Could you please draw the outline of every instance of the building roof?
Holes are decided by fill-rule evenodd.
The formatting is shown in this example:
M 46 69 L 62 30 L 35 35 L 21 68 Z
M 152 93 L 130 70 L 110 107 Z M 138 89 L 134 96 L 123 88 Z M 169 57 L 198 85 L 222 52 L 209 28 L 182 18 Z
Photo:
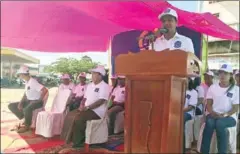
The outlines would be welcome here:
M 40 62 L 40 60 L 28 55 L 18 51 L 16 49 L 6 48 L 1 48 L 1 61 L 3 62 L 7 62 L 11 61 L 15 63 L 26 63 L 39 64 Z

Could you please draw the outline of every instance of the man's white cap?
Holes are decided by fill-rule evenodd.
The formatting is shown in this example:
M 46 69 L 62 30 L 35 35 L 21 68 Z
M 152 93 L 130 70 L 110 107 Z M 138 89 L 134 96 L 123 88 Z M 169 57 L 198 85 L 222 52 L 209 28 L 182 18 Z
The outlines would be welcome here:
M 118 78 L 125 79 L 126 77 L 122 75 L 119 75 Z
M 25 74 L 29 73 L 29 68 L 25 66 L 21 66 L 19 70 L 18 69 L 17 74 Z
M 70 79 L 70 75 L 68 74 L 63 74 L 61 78 L 62 79 Z
M 219 70 L 219 71 L 223 71 L 229 73 L 233 73 L 233 71 L 232 66 L 227 64 L 223 64 Z
M 235 73 L 235 75 L 239 74 L 239 70 L 236 70 Z
M 85 72 L 81 72 L 78 76 L 79 77 L 77 78 L 82 77 L 86 78 L 86 73 Z
M 99 73 L 103 76 L 107 75 L 106 74 L 106 72 L 104 66 L 98 66 L 95 68 L 90 70 L 90 72 L 95 72 Z
M 178 16 L 176 11 L 170 8 L 167 8 L 164 12 L 159 15 L 158 18 L 159 19 L 161 20 L 163 16 L 169 15 L 175 17 L 177 20 L 178 18 Z
M 212 71 L 208 71 L 203 74 L 206 74 L 210 76 L 214 77 L 214 73 Z

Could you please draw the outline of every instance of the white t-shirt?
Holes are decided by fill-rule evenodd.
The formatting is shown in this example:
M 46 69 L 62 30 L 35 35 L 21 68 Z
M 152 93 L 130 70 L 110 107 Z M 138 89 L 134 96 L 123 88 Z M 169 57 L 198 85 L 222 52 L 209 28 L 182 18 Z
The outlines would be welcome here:
M 206 98 L 204 96 L 204 89 L 202 85 L 198 86 L 196 89 L 198 94 L 198 98 L 204 98 L 202 99 Z M 202 111 L 203 111 L 203 105 L 201 104 L 200 103 L 197 107 Z
M 31 77 L 29 81 L 25 83 L 25 90 L 26 96 L 28 100 L 39 100 L 41 96 L 42 92 L 43 91 L 41 91 L 44 86 L 41 84 L 35 79 Z
M 181 35 L 177 33 L 176 33 L 174 37 L 168 40 L 165 39 L 164 35 L 163 35 L 155 40 L 154 45 L 154 50 L 157 51 L 162 51 L 166 49 L 172 50 L 177 49 L 184 50 L 182 51 L 190 52 L 194 53 L 194 49 L 193 44 L 191 39 L 185 36 Z
M 113 94 L 111 95 L 115 96 L 113 101 L 118 103 L 122 103 L 125 102 L 125 87 L 121 87 L 119 86 L 115 88 Z
M 85 93 L 86 91 L 87 85 L 88 84 L 82 85 L 79 83 L 74 89 L 73 93 L 77 94 L 76 95 L 75 97 L 82 97 Z
M 207 98 L 208 99 L 212 99 L 213 101 L 213 111 L 217 112 L 218 113 L 223 114 L 228 112 L 232 109 L 232 105 L 237 104 L 239 104 L 239 87 L 235 86 L 229 91 L 227 93 L 228 86 L 227 88 L 223 88 L 219 86 L 219 83 L 215 84 L 214 84 L 208 89 Z M 237 115 L 233 115 L 234 118 L 237 119 Z
M 197 91 L 193 89 L 194 90 L 189 91 L 191 90 L 187 90 L 186 93 L 185 103 L 184 108 L 187 108 L 188 106 L 192 106 L 196 107 L 198 100 L 198 96 Z M 193 117 L 195 111 L 193 108 L 192 110 L 187 112 L 188 113 Z
M 64 83 L 60 84 L 59 89 L 59 90 L 68 89 L 74 91 L 75 86 L 74 83 L 70 82 L 68 85 L 62 84 Z
M 103 81 L 96 85 L 93 83 L 89 83 L 86 90 L 84 97 L 85 98 L 86 98 L 85 106 L 88 106 L 94 103 L 100 99 L 108 100 L 110 92 L 110 88 L 108 84 Z M 103 118 L 107 110 L 107 103 L 106 103 L 92 110 L 100 117 Z

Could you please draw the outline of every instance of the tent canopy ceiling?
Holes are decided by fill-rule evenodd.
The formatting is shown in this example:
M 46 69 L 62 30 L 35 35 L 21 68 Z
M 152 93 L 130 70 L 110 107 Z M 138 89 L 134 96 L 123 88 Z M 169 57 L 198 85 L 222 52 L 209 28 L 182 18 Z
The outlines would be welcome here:
M 205 34 L 212 36 L 230 40 L 239 40 L 239 32 L 231 28 L 209 13 L 198 14 L 185 11 L 175 8 L 166 1 L 150 2 L 137 0 L 139 1 L 123 2 L 111 2 L 107 1 L 103 2 L 89 1 L 35 1 L 31 2 L 25 1 L 5 1 L 1 3 L 1 40 L 2 46 L 9 47 L 26 49 L 35 51 L 56 52 L 73 52 L 96 51 L 106 51 L 108 42 L 110 37 L 121 32 L 134 29 L 139 30 L 152 30 L 157 27 L 161 27 L 160 22 L 157 17 L 162 11 L 169 7 L 175 9 L 179 16 L 179 20 L 178 24 L 199 32 Z

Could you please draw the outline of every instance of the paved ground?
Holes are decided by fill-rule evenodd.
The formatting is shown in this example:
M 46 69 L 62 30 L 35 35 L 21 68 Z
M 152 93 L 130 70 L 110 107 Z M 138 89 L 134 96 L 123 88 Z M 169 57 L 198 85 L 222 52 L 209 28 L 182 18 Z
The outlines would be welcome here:
M 3 134 L 2 132 L 7 130 L 4 130 L 6 126 L 7 126 L 12 123 L 6 122 L 3 121 L 8 121 L 17 120 L 17 118 L 10 112 L 8 108 L 8 104 L 12 102 L 15 102 L 20 101 L 24 93 L 24 89 L 11 89 L 1 88 L 1 142 L 1 151 L 3 151 L 5 149 L 10 145 L 14 147 L 14 145 L 18 143 L 13 143 L 15 144 L 13 145 L 11 145 L 13 141 L 14 139 L 2 134 Z M 54 97 L 56 92 L 57 88 L 52 88 L 50 89 L 49 90 L 49 98 L 52 97 Z M 27 142 L 23 140 L 21 141 L 21 145 L 27 144 Z M 9 134 L 14 134 L 16 137 L 21 138 L 21 137 L 15 133 L 11 133 Z M 51 107 L 51 103 L 50 103 L 45 107 L 49 108 L 50 105 Z M 20 142 L 20 140 L 17 141 Z M 20 143 L 19 144 L 20 146 Z

